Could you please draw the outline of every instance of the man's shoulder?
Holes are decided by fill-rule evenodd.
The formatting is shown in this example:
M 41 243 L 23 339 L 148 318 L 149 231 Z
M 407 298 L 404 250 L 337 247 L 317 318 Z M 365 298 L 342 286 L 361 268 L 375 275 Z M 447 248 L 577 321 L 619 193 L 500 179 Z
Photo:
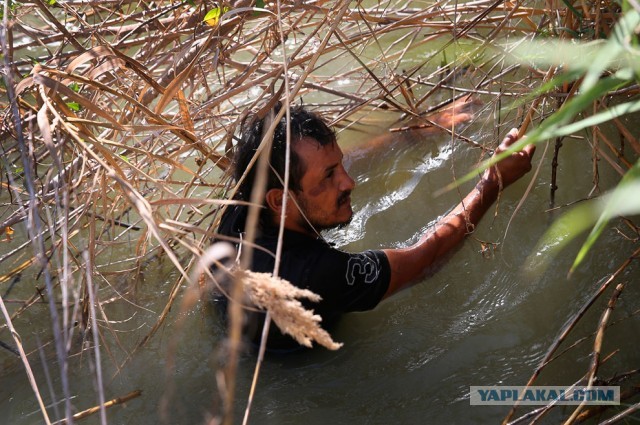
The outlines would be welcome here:
M 305 234 L 290 230 L 285 229 L 283 234 L 282 243 L 282 252 L 295 254 L 302 252 L 317 251 L 322 252 L 334 250 L 336 249 L 321 238 L 315 238 Z M 256 240 L 256 244 L 264 248 L 273 253 L 276 251 L 279 238 L 278 230 L 274 228 L 261 231 L 260 234 Z
M 364 280 L 368 282 L 378 275 L 381 268 L 388 267 L 388 261 L 383 251 L 375 250 L 369 250 L 353 253 L 337 248 L 321 238 L 316 238 L 296 232 L 285 230 L 282 249 L 282 257 L 283 263 L 303 263 L 321 268 L 318 272 L 322 274 L 342 273 L 346 276 L 345 280 L 350 283 L 353 279 L 348 276 L 357 275 L 365 276 Z M 267 232 L 261 235 L 256 242 L 271 258 L 275 258 L 278 239 L 277 234 Z
M 350 253 L 332 246 L 323 240 L 294 232 L 285 232 L 279 271 L 280 276 L 298 287 L 309 289 L 321 296 L 324 301 L 318 306 L 313 306 L 319 313 L 359 311 L 369 310 L 379 303 L 388 288 L 391 272 L 389 263 L 383 251 L 371 250 L 354 253 Z M 269 272 L 273 270 L 275 255 L 265 252 L 257 253 L 253 264 L 257 271 Z M 273 254 L 278 240 L 272 235 L 264 234 L 259 239 L 261 246 Z
M 321 257 L 335 249 L 321 239 L 316 239 L 306 235 L 296 232 L 285 230 L 283 237 L 282 243 L 280 267 L 281 273 L 287 274 L 288 269 L 294 269 L 298 271 L 298 275 L 303 273 Z M 253 257 L 253 268 L 262 271 L 272 271 L 275 260 L 279 237 L 277 229 L 267 229 L 266 231 L 262 231 L 255 241 L 256 246 Z

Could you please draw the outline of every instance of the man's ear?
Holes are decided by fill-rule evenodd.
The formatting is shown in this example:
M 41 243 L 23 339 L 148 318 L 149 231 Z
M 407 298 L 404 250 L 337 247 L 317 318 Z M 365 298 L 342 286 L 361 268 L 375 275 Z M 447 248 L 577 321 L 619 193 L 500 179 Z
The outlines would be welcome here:
M 277 214 L 281 214 L 282 207 L 283 203 L 283 189 L 272 188 L 267 192 L 265 196 L 267 207 Z

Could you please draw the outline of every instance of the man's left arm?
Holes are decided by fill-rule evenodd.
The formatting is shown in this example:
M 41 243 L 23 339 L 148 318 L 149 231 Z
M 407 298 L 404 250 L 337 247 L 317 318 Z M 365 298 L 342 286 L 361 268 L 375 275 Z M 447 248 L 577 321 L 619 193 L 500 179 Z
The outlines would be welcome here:
M 470 96 L 466 96 L 453 102 L 452 104 L 435 114 L 428 117 L 428 120 L 420 121 L 421 125 L 409 126 L 410 129 L 396 132 L 387 131 L 375 137 L 367 139 L 365 146 L 347 146 L 343 147 L 343 153 L 347 157 L 364 152 L 369 153 L 388 148 L 397 143 L 417 143 L 426 141 L 435 134 L 445 131 L 454 132 L 456 128 L 470 121 L 474 115 L 474 110 L 481 104 L 478 100 Z
M 403 289 L 416 283 L 426 274 L 431 267 L 445 257 L 464 240 L 466 235 L 472 232 L 482 217 L 496 200 L 501 189 L 506 187 L 520 178 L 531 169 L 531 160 L 535 150 L 535 145 L 527 145 L 524 149 L 509 156 L 484 172 L 481 180 L 456 208 L 444 217 L 415 244 L 406 248 L 384 250 L 391 268 L 391 279 L 389 287 L 384 297 L 388 297 Z M 518 130 L 513 128 L 501 143 L 494 155 L 503 152 L 517 140 Z

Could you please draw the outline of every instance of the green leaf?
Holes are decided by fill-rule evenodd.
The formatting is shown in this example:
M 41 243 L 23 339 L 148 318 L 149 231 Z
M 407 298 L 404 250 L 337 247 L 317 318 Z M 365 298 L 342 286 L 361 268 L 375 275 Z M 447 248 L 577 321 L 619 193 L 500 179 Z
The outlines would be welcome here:
M 579 113 L 587 108 L 594 100 L 599 98 L 609 92 L 627 84 L 627 81 L 621 80 L 614 76 L 601 79 L 598 83 L 587 91 L 572 99 L 566 103 L 556 112 L 540 124 L 540 126 L 527 135 L 527 137 L 519 140 L 502 153 L 494 156 L 475 169 L 438 191 L 437 195 L 453 189 L 466 182 L 476 177 L 482 172 L 513 153 L 522 150 L 527 144 L 537 144 L 543 141 L 562 135 L 571 134 L 562 131 L 561 127 L 567 124 Z
M 223 6 L 221 7 L 216 7 L 208 11 L 203 20 L 207 25 L 214 27 L 218 25 L 221 17 L 225 13 L 229 11 L 229 6 Z
M 81 111 L 81 106 L 79 103 L 75 102 L 67 102 L 66 104 L 72 111 L 77 112 Z
M 604 47 L 598 51 L 596 55 L 589 55 L 592 62 L 581 86 L 581 90 L 587 90 L 596 84 L 602 73 L 617 62 L 619 57 L 625 54 L 629 48 L 629 43 L 635 30 L 640 23 L 640 13 L 633 8 L 622 16 L 614 28 L 611 36 Z M 637 56 L 635 62 L 637 65 Z
M 8 9 L 10 12 L 14 12 L 17 8 L 17 4 L 15 4 L 12 0 L 8 0 Z M 0 7 L 0 19 L 4 19 L 4 7 Z
M 632 49 L 628 44 L 622 47 L 618 45 L 612 47 L 609 40 L 596 40 L 587 42 L 569 41 L 554 39 L 522 41 L 515 44 L 511 43 L 503 48 L 511 50 L 511 55 L 506 59 L 515 64 L 530 63 L 537 67 L 552 66 L 559 66 L 567 69 L 571 72 L 594 73 L 594 82 L 598 80 L 605 70 L 614 70 L 628 68 L 637 70 L 639 66 L 637 49 Z M 581 87 L 584 90 L 592 84 Z M 612 50 L 615 54 L 611 55 Z
M 605 227 L 612 217 L 620 215 L 640 213 L 640 158 L 635 164 L 623 177 L 623 178 L 611 194 L 606 200 L 603 206 L 602 211 L 584 244 L 582 246 L 569 272 L 570 275 L 581 264 L 585 257 L 601 234 Z
M 584 119 L 557 129 L 553 132 L 549 138 L 559 137 L 573 134 L 583 129 L 601 124 L 627 114 L 640 111 L 640 99 L 637 100 L 618 105 L 613 106 L 606 110 Z
M 265 7 L 265 3 L 264 0 L 256 0 L 256 7 L 259 8 L 263 8 Z
M 570 269 L 569 274 L 573 273 L 589 252 L 611 218 L 618 216 L 640 213 L 640 175 L 638 175 L 639 162 L 634 167 L 635 171 L 629 171 L 625 176 L 630 176 L 625 183 L 621 182 L 614 190 L 597 199 L 585 202 L 571 209 L 556 220 L 540 239 L 534 251 L 526 260 L 524 270 L 529 273 L 543 273 L 553 261 L 557 254 L 562 250 L 572 241 L 588 229 L 593 226 L 591 233 L 583 244 Z
M 522 106 L 538 97 L 557 89 L 562 84 L 575 81 L 583 75 L 583 72 L 573 68 L 568 71 L 557 75 L 547 82 L 539 86 L 529 93 L 516 100 L 507 108 L 511 109 Z
M 562 0 L 565 5 L 566 5 L 568 9 L 570 9 L 573 14 L 577 17 L 580 22 L 581 22 L 583 18 L 582 13 L 573 6 L 572 2 L 570 2 L 567 0 Z
M 72 82 L 68 87 L 72 90 L 77 93 L 79 93 L 80 89 L 80 85 L 78 83 L 74 82 Z

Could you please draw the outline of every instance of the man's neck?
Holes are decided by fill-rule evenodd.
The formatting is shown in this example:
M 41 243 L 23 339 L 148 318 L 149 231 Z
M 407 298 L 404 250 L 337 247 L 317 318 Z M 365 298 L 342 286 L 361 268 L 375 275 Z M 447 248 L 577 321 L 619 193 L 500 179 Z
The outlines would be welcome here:
M 321 235 L 309 224 L 303 225 L 302 224 L 290 219 L 289 217 L 285 217 L 284 228 L 287 230 L 303 234 L 312 238 L 317 238 Z M 280 220 L 277 221 L 274 219 L 271 226 L 279 230 L 280 224 Z

